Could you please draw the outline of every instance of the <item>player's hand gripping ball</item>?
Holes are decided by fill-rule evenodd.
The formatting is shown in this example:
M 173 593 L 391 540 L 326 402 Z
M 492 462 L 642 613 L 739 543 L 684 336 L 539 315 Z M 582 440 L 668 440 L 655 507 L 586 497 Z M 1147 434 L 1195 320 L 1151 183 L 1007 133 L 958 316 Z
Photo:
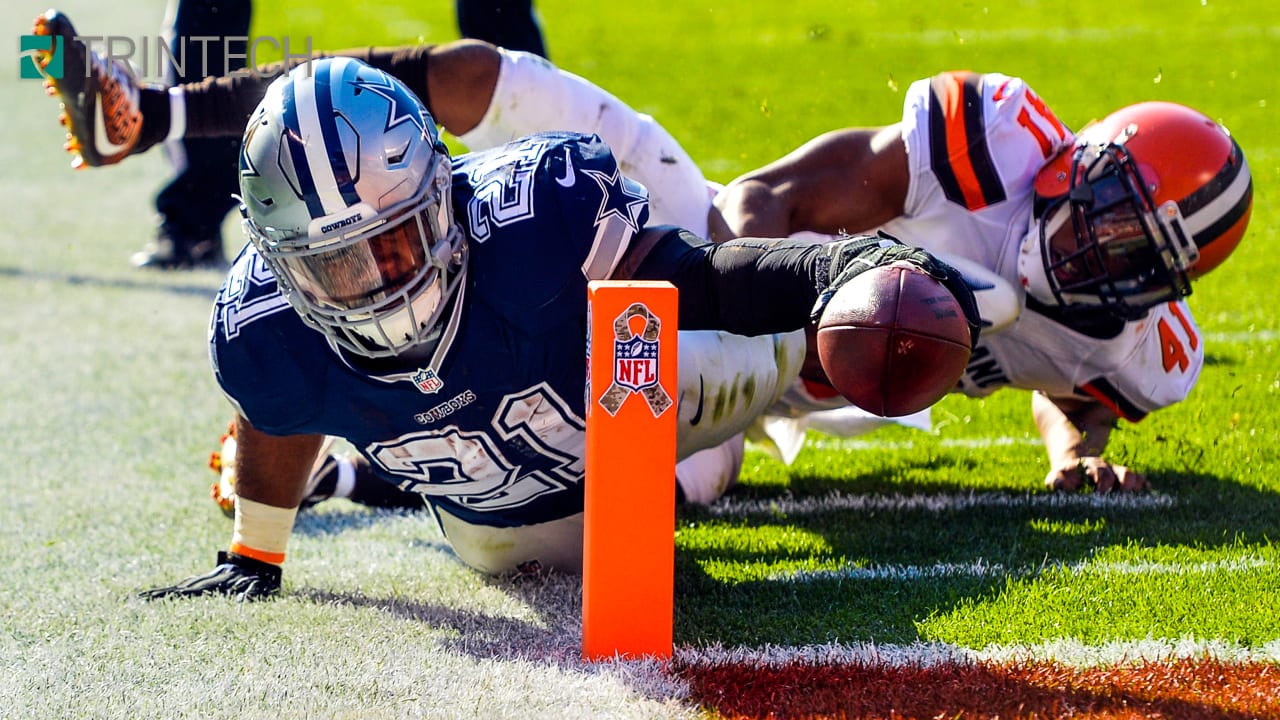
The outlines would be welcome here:
M 954 389 L 971 355 L 971 332 L 960 304 L 944 285 L 917 267 L 901 262 L 864 271 L 838 289 L 824 309 L 818 323 L 817 347 L 821 363 L 833 387 L 853 404 L 878 416 L 893 417 L 906 415 L 926 409 Z

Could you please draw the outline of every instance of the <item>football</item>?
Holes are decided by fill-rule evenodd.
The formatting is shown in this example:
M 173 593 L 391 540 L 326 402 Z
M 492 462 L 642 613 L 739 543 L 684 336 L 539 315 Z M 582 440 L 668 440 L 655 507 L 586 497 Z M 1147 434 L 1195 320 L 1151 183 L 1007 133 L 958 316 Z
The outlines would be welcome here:
M 958 301 L 940 282 L 914 266 L 898 263 L 865 271 L 837 290 L 824 309 L 818 324 L 816 343 L 821 364 L 832 386 L 854 405 L 874 414 L 887 417 L 908 415 L 927 408 L 954 389 L 970 357 L 970 330 Z

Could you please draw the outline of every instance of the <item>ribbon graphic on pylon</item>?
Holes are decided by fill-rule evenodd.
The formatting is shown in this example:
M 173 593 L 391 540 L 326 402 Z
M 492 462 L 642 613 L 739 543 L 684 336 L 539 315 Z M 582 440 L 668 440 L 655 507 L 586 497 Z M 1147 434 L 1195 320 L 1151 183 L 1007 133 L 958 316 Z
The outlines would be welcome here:
M 658 340 L 662 321 L 642 303 L 634 303 L 616 318 L 613 324 L 615 341 L 613 382 L 600 398 L 599 403 L 611 415 L 616 415 L 629 396 L 635 392 L 644 398 L 655 417 L 659 416 L 673 404 L 673 400 L 658 381 L 659 344 Z M 644 325 L 639 333 L 631 332 L 630 319 L 638 316 L 644 320 Z

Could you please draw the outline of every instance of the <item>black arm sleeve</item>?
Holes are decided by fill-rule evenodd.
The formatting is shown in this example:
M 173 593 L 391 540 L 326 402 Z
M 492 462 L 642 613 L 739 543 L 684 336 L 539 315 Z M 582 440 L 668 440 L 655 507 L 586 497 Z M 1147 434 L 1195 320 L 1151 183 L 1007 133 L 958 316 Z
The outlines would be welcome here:
M 970 326 L 972 343 L 977 343 L 979 322 L 976 300 L 959 272 L 920 249 L 908 246 L 887 235 L 850 237 L 824 244 L 785 239 L 740 239 L 718 244 L 703 241 L 687 231 L 675 228 L 665 230 L 630 275 L 636 279 L 671 281 L 679 291 L 679 325 L 684 330 L 715 329 L 743 335 L 757 335 L 801 329 L 817 319 L 835 291 L 865 270 L 902 261 L 916 266 L 941 282 L 958 300 Z
M 682 330 L 716 329 L 743 335 L 756 335 L 800 329 L 808 324 L 819 296 L 827 288 L 830 260 L 820 245 L 800 241 L 742 239 L 719 244 L 705 242 L 686 230 L 672 228 L 664 233 L 633 273 L 635 279 L 671 281 L 679 291 L 679 325 Z

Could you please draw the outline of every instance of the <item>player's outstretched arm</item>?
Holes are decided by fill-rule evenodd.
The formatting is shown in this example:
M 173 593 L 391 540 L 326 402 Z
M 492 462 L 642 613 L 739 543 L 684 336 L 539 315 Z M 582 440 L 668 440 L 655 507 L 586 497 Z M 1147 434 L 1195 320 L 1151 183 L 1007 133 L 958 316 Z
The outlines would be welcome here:
M 1070 491 L 1080 490 L 1087 485 L 1094 486 L 1098 492 L 1137 492 L 1150 488 L 1145 475 L 1124 466 L 1111 464 L 1101 457 L 1109 440 L 1110 433 L 1119 419 L 1112 411 L 1100 403 L 1072 398 L 1054 398 L 1037 391 L 1032 394 L 1032 410 L 1034 419 L 1044 442 L 1051 466 L 1044 482 L 1048 488 Z
M 242 415 L 235 418 L 237 495 L 234 530 L 229 550 L 218 554 L 217 566 L 210 572 L 188 578 L 176 584 L 145 591 L 140 595 L 147 599 L 223 594 L 247 600 L 270 596 L 279 590 L 286 547 L 311 469 L 325 438 L 321 435 L 273 436 L 256 429 Z
M 713 200 L 725 224 L 718 229 L 713 226 L 712 239 L 721 242 L 725 226 L 736 237 L 785 237 L 800 231 L 855 234 L 875 228 L 902 214 L 909 183 L 908 159 L 899 124 L 876 128 L 850 128 L 823 134 L 778 160 L 733 180 Z
M 653 226 L 642 231 L 632 242 L 614 274 L 614 279 L 668 280 L 680 290 L 679 319 L 681 330 L 714 329 L 742 335 L 758 335 L 803 329 L 816 322 L 827 302 L 842 285 L 870 268 L 905 262 L 920 268 L 947 287 L 963 308 L 975 345 L 981 321 L 972 289 L 966 284 L 961 273 L 922 249 L 907 246 L 888 236 L 860 236 L 826 244 L 814 244 L 803 240 L 742 238 L 723 243 L 708 243 L 679 228 Z

